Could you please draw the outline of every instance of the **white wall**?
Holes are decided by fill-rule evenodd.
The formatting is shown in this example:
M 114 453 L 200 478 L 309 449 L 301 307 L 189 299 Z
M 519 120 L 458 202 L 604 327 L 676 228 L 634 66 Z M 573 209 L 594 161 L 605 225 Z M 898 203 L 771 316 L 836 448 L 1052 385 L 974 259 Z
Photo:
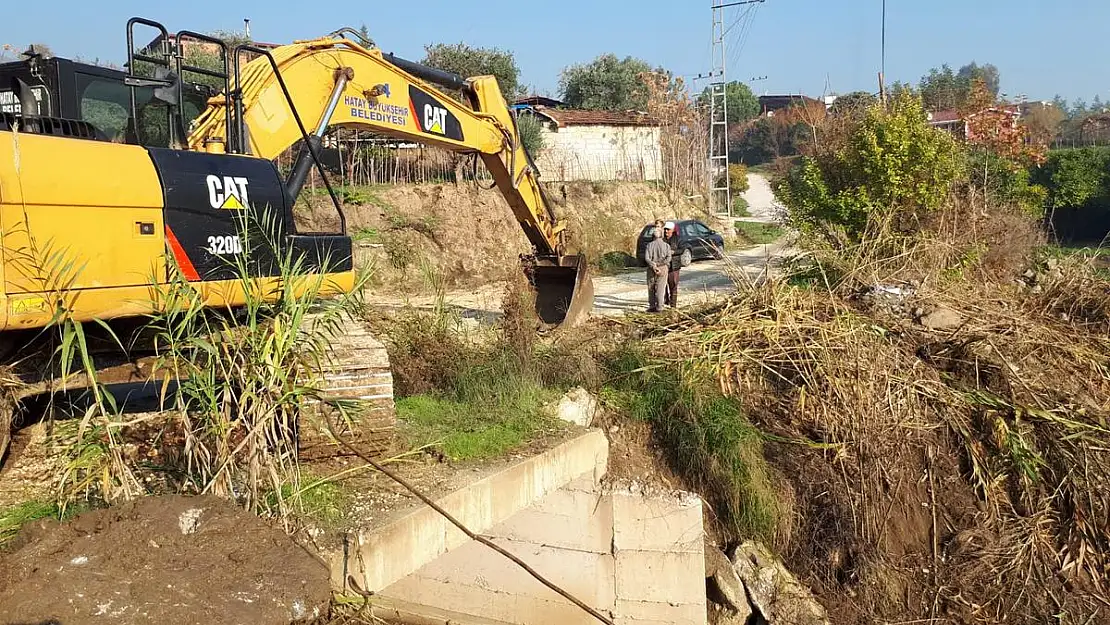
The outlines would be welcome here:
M 545 128 L 543 132 L 545 148 L 535 160 L 543 180 L 551 181 L 600 180 L 657 180 L 661 178 L 662 160 L 660 144 L 660 131 L 659 127 L 576 125 L 556 129 Z

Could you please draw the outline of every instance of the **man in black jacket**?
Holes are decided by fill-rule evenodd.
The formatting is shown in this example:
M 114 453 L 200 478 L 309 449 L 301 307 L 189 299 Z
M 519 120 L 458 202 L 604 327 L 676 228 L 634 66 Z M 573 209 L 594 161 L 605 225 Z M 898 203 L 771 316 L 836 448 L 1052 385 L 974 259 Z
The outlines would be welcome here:
M 681 261 L 682 251 L 678 246 L 678 236 L 676 232 L 676 226 L 674 222 L 669 221 L 664 224 L 664 238 L 671 248 L 672 251 L 667 282 L 667 291 L 665 299 L 665 304 L 672 308 L 677 307 L 677 296 L 680 270 L 682 266 Z

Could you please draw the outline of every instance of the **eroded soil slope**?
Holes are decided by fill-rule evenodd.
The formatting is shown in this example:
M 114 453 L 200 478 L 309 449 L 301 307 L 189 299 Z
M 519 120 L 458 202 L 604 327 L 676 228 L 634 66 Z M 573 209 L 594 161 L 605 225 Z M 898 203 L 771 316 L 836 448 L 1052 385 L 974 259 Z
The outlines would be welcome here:
M 445 287 L 466 287 L 499 281 L 518 270 L 519 255 L 530 251 L 530 245 L 508 204 L 496 189 L 477 188 L 474 184 L 437 184 L 348 189 L 342 196 L 348 229 L 358 241 L 356 256 L 361 265 L 371 263 L 375 269 L 374 286 L 381 290 L 404 287 L 408 290 L 426 290 L 428 277 L 442 279 Z M 570 248 L 584 252 L 594 263 L 606 253 L 635 254 L 635 236 L 645 223 L 657 218 L 688 217 L 705 218 L 703 210 L 691 202 L 671 200 L 655 186 L 644 183 L 571 183 L 548 188 L 557 216 L 568 221 Z M 336 229 L 339 221 L 329 198 L 320 195 L 310 198 L 310 206 L 299 205 L 297 217 L 300 228 Z

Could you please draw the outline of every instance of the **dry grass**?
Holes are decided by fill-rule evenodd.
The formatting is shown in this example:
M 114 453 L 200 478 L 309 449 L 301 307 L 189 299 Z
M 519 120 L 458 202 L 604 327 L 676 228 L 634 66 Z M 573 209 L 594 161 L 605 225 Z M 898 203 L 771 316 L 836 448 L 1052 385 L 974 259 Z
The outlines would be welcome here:
M 1034 623 L 1051 613 L 1068 612 L 1063 622 L 1079 622 L 1110 607 L 1106 575 L 1110 548 L 1110 345 L 1106 325 L 1110 291 L 1088 265 L 1061 265 L 1039 295 L 1016 285 L 973 280 L 925 282 L 907 303 L 908 308 L 944 306 L 960 313 L 966 322 L 954 330 L 929 330 L 907 316 L 867 309 L 855 298 L 822 288 L 798 288 L 770 282 L 649 332 L 644 349 L 664 360 L 710 372 L 723 394 L 735 398 L 769 441 L 763 456 L 791 479 L 795 513 L 776 534 L 793 538 L 781 548 L 787 557 L 850 622 L 873 622 L 871 618 L 957 618 L 961 622 Z M 975 266 L 968 270 L 980 277 L 998 270 Z M 851 281 L 863 281 L 859 263 Z

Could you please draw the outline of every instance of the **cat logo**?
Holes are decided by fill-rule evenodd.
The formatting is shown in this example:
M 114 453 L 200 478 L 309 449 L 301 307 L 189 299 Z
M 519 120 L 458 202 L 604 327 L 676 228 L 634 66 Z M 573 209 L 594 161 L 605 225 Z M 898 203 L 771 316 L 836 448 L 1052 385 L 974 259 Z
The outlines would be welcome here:
M 424 104 L 424 129 L 428 132 L 444 135 L 447 118 L 447 110 L 430 104 Z
M 244 177 L 240 177 L 208 175 L 206 179 L 208 188 L 210 205 L 216 209 L 243 210 L 249 203 L 247 192 L 248 180 Z

